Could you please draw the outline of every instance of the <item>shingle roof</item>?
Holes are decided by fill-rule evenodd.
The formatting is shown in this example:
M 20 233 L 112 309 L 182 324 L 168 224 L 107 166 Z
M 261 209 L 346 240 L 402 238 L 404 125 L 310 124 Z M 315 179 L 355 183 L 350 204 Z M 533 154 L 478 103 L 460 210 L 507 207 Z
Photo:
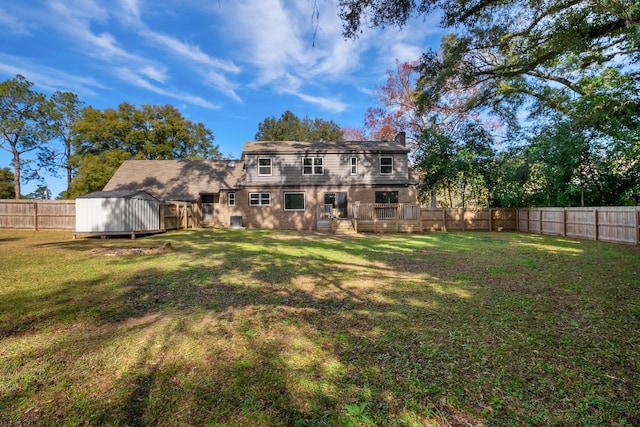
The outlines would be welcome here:
M 196 201 L 201 194 L 210 193 L 214 194 L 226 189 L 235 189 L 244 178 L 243 162 L 230 160 L 194 160 L 190 161 L 170 160 L 128 160 L 123 163 L 103 189 L 104 191 L 143 190 L 161 200 Z
M 153 196 L 145 191 L 141 190 L 121 190 L 119 191 L 100 191 L 94 192 L 76 197 L 82 199 L 99 198 L 154 198 Z
M 243 156 L 246 154 L 267 154 L 276 153 L 280 154 L 289 153 L 343 153 L 347 154 L 366 153 L 409 153 L 410 150 L 405 146 L 395 141 L 317 141 L 313 142 L 303 141 L 251 141 L 245 143 L 243 150 Z

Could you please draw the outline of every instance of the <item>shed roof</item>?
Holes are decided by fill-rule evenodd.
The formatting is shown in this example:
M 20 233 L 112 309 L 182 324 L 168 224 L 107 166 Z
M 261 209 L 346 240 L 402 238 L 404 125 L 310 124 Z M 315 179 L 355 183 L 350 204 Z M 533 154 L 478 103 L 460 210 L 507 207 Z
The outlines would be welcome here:
M 78 197 L 78 198 L 82 199 L 103 198 L 136 198 L 155 199 L 154 196 L 145 191 L 137 190 L 123 190 L 119 191 L 99 191 L 86 194 Z
M 400 153 L 405 154 L 411 152 L 408 148 L 400 143 L 395 141 L 317 141 L 313 142 L 305 141 L 251 141 L 245 143 L 243 150 L 243 156 L 247 154 L 283 154 L 288 153 L 292 154 L 305 153 L 338 153 L 342 154 L 375 153 L 385 154 Z
M 123 163 L 103 189 L 104 191 L 143 190 L 153 195 L 160 200 L 170 200 L 193 201 L 197 200 L 201 194 L 214 193 L 227 189 L 236 189 L 244 177 L 243 162 L 231 160 L 128 160 Z

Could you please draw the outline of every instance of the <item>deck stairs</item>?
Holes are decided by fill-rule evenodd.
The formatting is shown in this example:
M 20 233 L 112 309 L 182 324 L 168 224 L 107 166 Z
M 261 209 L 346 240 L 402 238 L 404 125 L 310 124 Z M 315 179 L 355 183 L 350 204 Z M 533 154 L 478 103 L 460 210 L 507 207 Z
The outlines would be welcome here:
M 331 226 L 332 234 L 337 235 L 355 235 L 357 234 L 350 219 L 333 219 L 331 222 Z

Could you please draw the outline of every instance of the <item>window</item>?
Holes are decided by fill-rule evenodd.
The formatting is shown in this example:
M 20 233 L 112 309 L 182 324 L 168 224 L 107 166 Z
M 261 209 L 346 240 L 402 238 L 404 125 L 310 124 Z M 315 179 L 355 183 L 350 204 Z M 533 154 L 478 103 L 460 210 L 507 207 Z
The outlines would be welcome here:
M 398 191 L 375 191 L 375 203 L 380 204 L 397 204 L 399 200 L 398 195 Z
M 304 157 L 303 160 L 303 175 L 323 175 L 323 158 L 319 157 Z
M 235 192 L 229 192 L 227 198 L 228 196 L 228 206 L 235 206 L 236 204 L 236 200 L 235 196 L 236 196 Z
M 270 158 L 259 158 L 258 161 L 258 175 L 261 176 L 268 176 L 272 175 L 272 159 Z
M 271 193 L 249 193 L 249 205 L 252 206 L 267 206 L 271 205 Z
M 380 173 L 383 174 L 392 174 L 393 172 L 393 157 L 381 157 L 380 160 Z
M 290 193 L 284 193 L 284 211 L 305 211 L 305 192 L 292 192 Z
M 350 160 L 350 171 L 351 175 L 357 175 L 357 157 L 351 157 Z

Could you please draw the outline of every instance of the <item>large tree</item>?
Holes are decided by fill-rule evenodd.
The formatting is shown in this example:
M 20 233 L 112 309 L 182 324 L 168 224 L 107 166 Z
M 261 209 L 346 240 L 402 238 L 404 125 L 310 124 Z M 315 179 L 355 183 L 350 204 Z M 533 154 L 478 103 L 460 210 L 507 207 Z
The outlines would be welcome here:
M 51 137 L 48 119 L 48 113 L 50 105 L 45 95 L 32 90 L 33 83 L 29 82 L 22 75 L 18 75 L 14 78 L 0 83 L 0 148 L 12 154 L 14 181 L 14 197 L 19 200 L 21 191 L 22 173 L 25 167 L 25 155 L 38 153 L 49 141 Z
M 322 140 L 329 141 L 343 141 L 343 132 L 339 125 L 331 121 L 326 121 L 320 118 L 312 119 L 307 116 L 301 119 L 292 112 L 287 110 L 277 119 L 273 116 L 266 119 L 258 125 L 258 131 L 255 136 L 256 141 L 318 141 Z
M 74 127 L 77 120 L 79 120 L 82 114 L 83 103 L 76 94 L 69 92 L 64 92 L 56 91 L 50 98 L 51 103 L 50 122 L 53 128 L 53 136 L 59 140 L 62 145 L 57 150 L 53 148 L 47 153 L 56 170 L 61 167 L 65 169 L 66 175 L 67 187 L 64 194 L 68 196 L 71 192 L 71 186 L 73 175 L 73 169 L 71 161 L 73 142 L 76 137 L 76 133 Z
M 124 160 L 215 159 L 222 157 L 217 145 L 213 144 L 214 138 L 213 133 L 201 123 L 195 123 L 185 119 L 175 107 L 168 105 L 162 106 L 144 105 L 139 109 L 129 103 L 121 103 L 117 109 L 106 109 L 102 111 L 91 107 L 83 108 L 81 117 L 74 123 L 73 130 L 75 137 L 73 143 L 74 153 L 71 160 L 71 165 L 77 169 L 77 174 L 72 182 L 71 197 L 102 189 L 109 179 Z
M 477 89 L 469 100 L 469 107 L 504 107 L 509 103 L 521 105 L 524 99 L 533 99 L 549 108 L 561 109 L 567 100 L 588 94 L 588 89 L 581 85 L 580 80 L 626 63 L 621 69 L 628 75 L 635 75 L 636 69 L 634 65 L 640 58 L 639 41 L 640 3 L 632 0 L 479 0 L 342 0 L 339 2 L 345 37 L 355 37 L 364 25 L 379 26 L 393 25 L 403 27 L 411 17 L 442 12 L 442 26 L 457 32 L 444 40 L 440 50 L 426 52 L 422 62 L 432 69 L 437 65 L 439 81 L 443 83 L 453 78 L 460 87 Z M 513 108 L 501 108 L 503 113 L 514 112 Z

